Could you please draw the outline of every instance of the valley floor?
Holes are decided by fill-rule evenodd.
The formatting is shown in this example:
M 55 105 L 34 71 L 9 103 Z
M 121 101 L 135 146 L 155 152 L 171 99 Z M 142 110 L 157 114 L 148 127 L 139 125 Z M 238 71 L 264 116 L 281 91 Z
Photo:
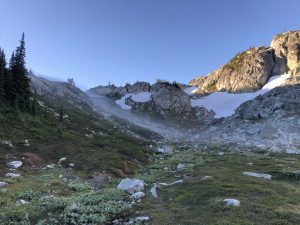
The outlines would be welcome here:
M 206 150 L 196 150 L 185 147 L 177 148 L 172 155 L 152 154 L 151 159 L 152 163 L 143 167 L 134 177 L 145 181 L 147 185 L 145 190 L 146 196 L 132 205 L 132 201 L 126 193 L 116 188 L 120 179 L 110 178 L 98 191 L 91 190 L 80 177 L 84 178 L 85 174 L 61 167 L 35 172 L 29 172 L 22 178 L 15 180 L 5 179 L 10 185 L 1 189 L 1 224 L 110 224 L 112 220 L 134 218 L 140 216 L 149 216 L 150 220 L 144 224 L 183 225 L 187 224 L 212 225 L 293 225 L 300 224 L 300 156 L 265 152 L 236 152 L 220 146 Z M 242 172 L 252 172 L 263 173 L 273 175 L 271 180 L 247 176 Z M 226 206 L 222 200 L 230 198 L 240 200 L 240 206 Z M 158 184 L 157 198 L 153 198 L 149 193 L 154 184 Z M 30 203 L 16 206 L 16 201 L 22 198 Z M 75 181 L 65 182 L 62 177 L 77 177 Z M 178 181 L 172 185 L 165 185 Z

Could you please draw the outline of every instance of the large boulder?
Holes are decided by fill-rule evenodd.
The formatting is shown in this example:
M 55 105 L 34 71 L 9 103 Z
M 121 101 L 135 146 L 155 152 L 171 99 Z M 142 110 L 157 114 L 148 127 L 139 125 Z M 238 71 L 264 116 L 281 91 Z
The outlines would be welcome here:
M 252 92 L 262 88 L 263 85 L 266 84 L 272 73 L 274 65 L 274 50 L 269 47 L 258 47 L 252 48 L 238 54 L 233 58 L 225 65 L 218 69 L 212 72 L 206 77 L 199 77 L 192 80 L 189 84 L 198 86 L 198 90 L 194 93 L 209 93 L 217 91 L 238 92 Z
M 293 75 L 300 75 L 300 30 L 296 31 L 291 31 L 280 34 L 275 36 L 271 42 L 271 46 L 275 51 L 276 58 L 275 59 L 275 66 L 273 72 L 273 73 L 278 74 L 282 74 L 288 72 L 289 72 Z
M 143 191 L 144 189 L 144 181 L 137 179 L 133 179 L 125 178 L 127 179 L 122 179 L 120 183 L 118 184 L 117 188 L 121 190 L 125 191 L 131 194 L 133 194 L 137 192 Z

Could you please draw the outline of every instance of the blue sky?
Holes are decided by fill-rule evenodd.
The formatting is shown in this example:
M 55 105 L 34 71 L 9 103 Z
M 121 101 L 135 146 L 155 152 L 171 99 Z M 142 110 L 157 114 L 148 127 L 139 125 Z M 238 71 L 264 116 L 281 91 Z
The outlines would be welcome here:
M 73 76 L 78 85 L 84 89 L 109 82 L 119 85 L 123 85 L 127 82 L 132 83 L 138 80 L 153 82 L 158 78 L 186 83 L 197 75 L 204 75 L 225 63 L 238 52 L 257 45 L 269 45 L 272 38 L 275 34 L 290 30 L 300 29 L 300 0 L 168 0 L 25 0 L 0 0 L 0 46 L 5 49 L 6 54 L 10 55 L 17 45 L 22 32 L 25 31 L 27 48 L 27 66 L 37 73 L 63 80 Z

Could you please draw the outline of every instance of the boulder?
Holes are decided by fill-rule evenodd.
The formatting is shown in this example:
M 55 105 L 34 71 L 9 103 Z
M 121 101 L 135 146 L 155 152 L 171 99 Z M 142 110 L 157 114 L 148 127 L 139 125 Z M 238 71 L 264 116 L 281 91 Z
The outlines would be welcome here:
M 0 188 L 3 187 L 7 186 L 9 184 L 6 182 L 0 182 Z
M 5 177 L 6 176 L 8 178 L 13 178 L 11 179 L 17 178 L 22 176 L 20 174 L 12 173 L 6 173 Z
M 185 169 L 186 168 L 185 164 L 181 163 L 180 162 L 177 166 L 177 170 L 179 170 L 180 171 Z
M 155 183 L 151 189 L 150 188 L 150 193 L 153 198 L 157 198 L 158 197 L 157 192 L 157 186 Z
M 8 163 L 7 162 L 7 166 L 11 168 L 16 169 L 22 166 L 24 164 L 20 161 L 12 161 Z
M 145 195 L 145 193 L 144 193 L 140 191 L 138 192 L 136 192 L 129 197 L 132 198 L 136 200 L 138 200 L 144 197 Z
M 144 181 L 137 179 L 133 179 L 125 178 L 127 179 L 122 179 L 120 183 L 118 184 L 117 188 L 125 191 L 131 194 L 135 194 L 133 193 L 138 192 L 144 190 Z
M 236 199 L 224 199 L 223 201 L 226 205 L 227 206 L 232 206 L 236 207 L 240 205 L 240 201 Z
M 28 204 L 30 203 L 22 199 L 16 201 L 16 205 L 18 206 L 26 204 Z

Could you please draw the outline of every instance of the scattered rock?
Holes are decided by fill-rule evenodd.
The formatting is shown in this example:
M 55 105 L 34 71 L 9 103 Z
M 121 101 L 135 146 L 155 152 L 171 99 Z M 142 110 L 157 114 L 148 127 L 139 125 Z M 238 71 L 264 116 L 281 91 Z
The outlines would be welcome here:
M 158 197 L 157 192 L 157 186 L 155 183 L 154 186 L 150 189 L 150 193 L 153 198 L 157 198 Z
M 8 183 L 6 182 L 0 182 L 0 188 L 8 185 Z
M 26 147 L 29 147 L 30 145 L 29 140 L 25 139 L 27 140 L 24 140 L 24 144 L 22 144 Z
M 219 156 L 223 156 L 225 153 L 221 151 L 222 152 L 218 152 L 218 154 Z
M 61 177 L 63 181 L 67 182 L 71 182 L 76 180 L 78 178 L 76 176 L 72 175 L 59 175 L 60 179 Z
M 8 147 L 13 147 L 12 142 L 8 140 L 0 140 L 0 143 L 6 145 L 10 146 Z
M 70 163 L 68 164 L 70 167 L 74 167 L 75 165 L 75 163 Z
M 17 178 L 22 176 L 20 174 L 12 173 L 7 173 L 5 176 L 8 178 L 13 178 L 11 179 Z
M 214 178 L 211 176 L 204 176 L 200 179 L 203 180 L 209 180 Z
M 16 201 L 16 205 L 18 206 L 30 203 L 22 199 L 21 199 Z
M 243 172 L 243 175 L 247 176 L 258 177 L 256 178 L 261 178 L 265 179 L 270 180 L 272 179 L 272 175 L 267 174 L 263 174 L 252 172 Z
M 150 217 L 146 216 L 139 216 L 141 217 L 137 217 L 133 220 L 137 222 L 149 221 L 150 219 Z
M 180 162 L 177 166 L 177 170 L 179 170 L 180 171 L 185 169 L 186 168 L 185 164 L 181 163 Z
M 50 164 L 52 165 L 48 165 L 47 164 L 46 169 L 54 169 L 55 164 Z
M 137 192 L 131 195 L 130 198 L 132 198 L 136 200 L 143 198 L 145 195 L 143 192 L 139 191 L 140 192 Z
M 129 192 L 127 193 L 134 194 L 136 192 L 138 192 L 144 190 L 144 181 L 137 179 L 133 179 L 125 178 L 127 179 L 122 179 L 120 183 L 118 184 L 117 188 Z
M 240 201 L 235 199 L 224 199 L 223 201 L 226 205 L 227 206 L 235 206 L 236 207 L 240 205 Z
M 173 152 L 173 147 L 169 145 L 161 145 L 163 146 L 159 146 L 156 148 L 156 152 L 159 153 L 168 154 L 172 154 Z
M 181 180 L 178 180 L 174 182 L 169 184 L 167 183 L 158 183 L 159 185 L 164 186 L 171 186 L 175 184 L 182 183 L 183 183 L 183 182 L 182 178 Z
M 58 163 L 60 164 L 68 158 L 65 157 L 63 157 L 59 159 Z
M 24 164 L 20 161 L 14 161 L 7 163 L 7 166 L 11 168 L 16 169 L 22 166 Z

